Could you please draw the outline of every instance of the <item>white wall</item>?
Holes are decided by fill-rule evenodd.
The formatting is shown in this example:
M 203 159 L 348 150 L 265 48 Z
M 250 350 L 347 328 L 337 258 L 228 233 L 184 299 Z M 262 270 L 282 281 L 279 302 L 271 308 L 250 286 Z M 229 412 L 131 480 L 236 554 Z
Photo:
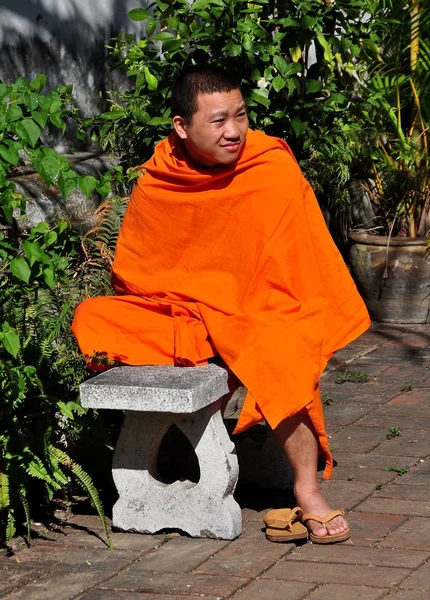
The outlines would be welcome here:
M 133 8 L 145 6 L 145 1 L 129 0 L 0 0 L 0 79 L 8 83 L 20 76 L 32 78 L 43 72 L 47 75 L 50 88 L 60 84 L 75 84 L 75 98 L 84 115 L 93 114 L 97 109 L 98 91 L 122 84 L 121 74 L 109 72 L 107 61 L 107 51 L 104 46 L 112 36 L 123 30 L 130 32 L 137 31 L 141 28 L 127 17 L 127 12 Z

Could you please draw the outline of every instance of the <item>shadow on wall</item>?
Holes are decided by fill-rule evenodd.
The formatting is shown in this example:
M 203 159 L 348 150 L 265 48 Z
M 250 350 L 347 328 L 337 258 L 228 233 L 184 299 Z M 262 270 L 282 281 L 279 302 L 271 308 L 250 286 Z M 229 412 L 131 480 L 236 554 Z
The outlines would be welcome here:
M 89 116 L 97 112 L 98 92 L 115 87 L 125 87 L 126 81 L 125 76 L 118 72 L 110 72 L 105 45 L 115 35 L 122 30 L 132 33 L 136 31 L 134 23 L 127 16 L 128 11 L 138 6 L 135 0 L 0 0 L 0 79 L 8 83 L 21 76 L 31 79 L 43 72 L 47 75 L 49 88 L 53 88 L 61 84 L 74 84 L 75 99 L 84 116 Z

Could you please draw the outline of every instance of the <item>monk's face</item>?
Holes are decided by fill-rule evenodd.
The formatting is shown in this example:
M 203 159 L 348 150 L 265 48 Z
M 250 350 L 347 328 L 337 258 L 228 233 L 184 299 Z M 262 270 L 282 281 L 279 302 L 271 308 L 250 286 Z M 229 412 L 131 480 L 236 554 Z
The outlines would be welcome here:
M 196 164 L 210 167 L 221 164 L 227 165 L 235 162 L 238 158 L 245 142 L 248 126 L 248 119 L 242 93 L 238 89 L 227 92 L 218 92 L 211 94 L 198 94 L 198 110 L 194 114 L 190 123 L 185 123 L 181 117 L 174 117 L 173 122 L 178 135 L 184 140 L 186 149 L 190 157 Z

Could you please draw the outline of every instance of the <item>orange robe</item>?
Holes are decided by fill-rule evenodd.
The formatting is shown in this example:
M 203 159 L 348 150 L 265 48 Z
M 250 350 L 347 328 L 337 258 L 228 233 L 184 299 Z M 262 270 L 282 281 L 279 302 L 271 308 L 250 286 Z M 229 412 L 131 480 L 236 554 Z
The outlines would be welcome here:
M 286 143 L 257 131 L 249 131 L 242 155 L 236 164 L 209 168 L 198 168 L 190 164 L 175 132 L 158 144 L 152 158 L 143 165 L 146 172 L 135 185 L 119 237 L 113 267 L 113 284 L 118 296 L 88 299 L 78 307 L 72 327 L 83 353 L 106 352 L 109 358 L 133 365 L 146 364 L 200 365 L 217 353 L 249 391 L 235 431 L 240 432 L 264 419 L 274 428 L 283 420 L 302 410 L 308 411 L 318 436 L 321 450 L 326 460 L 325 478 L 330 476 L 332 465 L 325 429 L 318 380 L 331 356 L 366 330 L 369 325 L 368 314 L 344 263 L 327 229 L 316 199 Z

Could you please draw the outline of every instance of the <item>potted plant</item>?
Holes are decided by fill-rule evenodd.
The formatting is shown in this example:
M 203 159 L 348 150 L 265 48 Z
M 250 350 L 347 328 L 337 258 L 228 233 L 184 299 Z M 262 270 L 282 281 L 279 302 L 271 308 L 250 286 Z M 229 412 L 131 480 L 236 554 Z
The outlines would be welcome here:
M 370 311 L 371 317 L 377 321 L 419 323 L 430 322 L 430 263 L 427 259 L 426 247 L 429 243 L 430 223 L 430 25 L 430 5 L 419 0 L 392 0 L 382 15 L 383 19 L 374 26 L 379 39 L 379 61 L 362 86 L 362 101 L 360 116 L 364 135 L 362 158 L 367 168 L 367 177 L 362 184 L 366 191 L 374 212 L 374 218 L 351 233 L 350 263 L 353 275 Z

